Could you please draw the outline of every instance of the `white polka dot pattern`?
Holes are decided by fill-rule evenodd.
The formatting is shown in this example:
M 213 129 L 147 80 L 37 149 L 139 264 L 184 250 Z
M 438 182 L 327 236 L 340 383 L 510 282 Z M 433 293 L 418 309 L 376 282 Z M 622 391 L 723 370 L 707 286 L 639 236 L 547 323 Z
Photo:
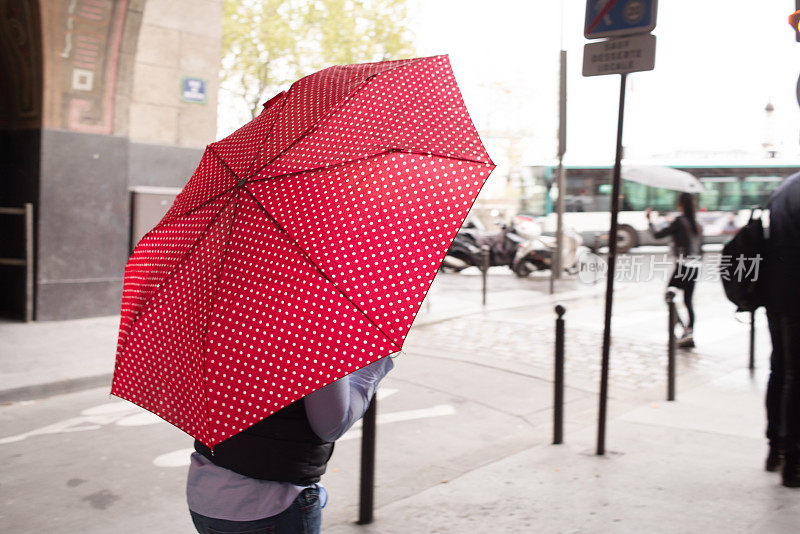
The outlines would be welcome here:
M 393 149 L 434 154 L 491 163 L 467 113 L 446 58 L 432 58 L 436 61 L 420 61 L 380 73 L 362 86 L 338 107 L 333 110 L 306 135 L 273 160 L 268 167 L 258 173 L 257 179 L 317 168 L 378 154 Z M 421 84 L 420 80 L 438 80 L 433 84 Z
M 318 124 L 322 118 L 353 93 L 372 76 L 422 60 L 403 60 L 387 62 L 330 67 L 300 80 L 293 85 L 288 92 L 279 116 L 274 125 L 270 136 L 265 140 L 264 147 L 254 165 L 255 169 L 260 169 L 293 144 L 297 140 Z
M 276 220 L 331 280 L 400 347 L 452 239 L 490 170 L 486 165 L 466 161 L 396 152 L 332 168 L 247 184 L 248 188 Z
M 131 326 L 147 301 L 159 288 L 180 262 L 184 260 L 203 234 L 216 219 L 220 211 L 232 196 L 230 192 L 207 203 L 178 219 L 161 223 L 138 243 L 126 266 L 121 313 L 121 322 L 118 349 L 119 355 L 125 345 Z
M 296 82 L 289 91 L 272 98 L 258 117 L 223 140 L 209 146 L 199 166 L 163 220 L 137 246 L 126 267 L 119 340 L 112 393 L 152 411 L 211 447 L 311 392 L 389 354 L 399 351 L 447 249 L 493 166 L 469 118 L 445 56 L 329 68 Z
M 281 93 L 269 101 L 263 111 L 254 119 L 224 139 L 209 145 L 228 166 L 236 176 L 245 177 L 249 172 L 265 143 L 265 139 L 271 135 L 271 130 L 283 107 L 286 93 Z
M 218 301 L 210 321 L 206 354 L 212 427 L 211 441 L 216 442 L 261 420 L 264 416 L 365 365 L 400 349 L 389 340 L 324 277 L 295 243 L 285 235 L 244 189 L 240 196 L 224 274 L 218 289 Z
M 226 167 L 225 163 L 212 149 L 207 148 L 196 171 L 182 191 L 176 198 L 170 209 L 156 228 L 162 226 L 178 217 L 183 215 L 203 204 L 213 200 L 224 193 L 231 190 L 237 183 L 236 179 Z
M 209 433 L 204 353 L 207 325 L 214 302 L 236 204 L 235 200 L 227 202 L 197 242 L 148 300 L 132 326 L 121 356 L 118 356 L 112 393 L 132 401 L 164 418 L 204 442 L 209 442 Z

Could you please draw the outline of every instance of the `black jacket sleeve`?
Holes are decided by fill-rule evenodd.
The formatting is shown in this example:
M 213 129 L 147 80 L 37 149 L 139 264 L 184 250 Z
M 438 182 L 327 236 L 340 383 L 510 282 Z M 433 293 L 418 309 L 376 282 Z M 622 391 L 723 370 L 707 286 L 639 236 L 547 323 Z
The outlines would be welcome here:
M 679 222 L 676 217 L 669 225 L 664 228 L 660 230 L 656 230 L 651 221 L 649 224 L 649 229 L 652 234 L 654 238 L 659 239 L 665 237 L 674 235 L 678 233 L 680 228 Z

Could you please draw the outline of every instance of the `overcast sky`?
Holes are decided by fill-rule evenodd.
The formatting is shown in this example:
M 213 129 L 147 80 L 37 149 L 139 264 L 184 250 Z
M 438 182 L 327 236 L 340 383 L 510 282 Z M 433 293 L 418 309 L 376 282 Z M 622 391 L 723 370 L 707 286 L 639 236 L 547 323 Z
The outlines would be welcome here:
M 762 157 L 768 127 L 764 108 L 770 100 L 775 108 L 771 135 L 781 155 L 800 162 L 800 112 L 795 91 L 800 67 L 800 46 L 786 20 L 794 8 L 794 0 L 662 0 L 658 8 L 656 62 L 655 71 L 630 74 L 628 84 L 624 141 L 627 156 L 637 159 L 696 159 L 705 153 L 748 152 L 751 160 Z M 495 159 L 502 164 L 509 144 L 491 137 L 511 136 L 524 140 L 523 160 L 532 165 L 556 156 L 558 57 L 561 41 L 568 52 L 568 162 L 606 164 L 613 163 L 619 92 L 619 75 L 582 78 L 583 32 L 585 0 L 563 0 L 563 33 L 560 1 L 550 0 L 410 0 L 418 55 L 448 54 L 471 113 Z
M 630 74 L 628 80 L 624 135 L 627 158 L 677 164 L 698 162 L 702 157 L 733 158 L 737 152 L 747 154 L 745 159 L 757 163 L 766 154 L 762 146 L 768 136 L 768 129 L 781 157 L 800 162 L 800 111 L 795 90 L 800 69 L 800 46 L 786 20 L 794 8 L 794 0 L 662 0 L 658 8 L 656 63 L 654 71 Z M 558 58 L 562 43 L 568 54 L 568 141 L 566 163 L 606 165 L 613 164 L 619 92 L 619 75 L 582 78 L 583 34 L 585 0 L 562 0 L 555 0 L 408 0 L 414 42 L 418 56 L 449 54 L 458 81 L 471 114 L 495 162 L 499 164 L 494 176 L 508 175 L 508 161 L 516 154 L 519 166 L 552 163 L 557 151 L 558 103 Z M 248 114 L 224 93 L 220 95 L 219 133 L 222 137 L 248 120 Z M 768 126 L 764 109 L 770 100 L 774 107 L 772 126 Z

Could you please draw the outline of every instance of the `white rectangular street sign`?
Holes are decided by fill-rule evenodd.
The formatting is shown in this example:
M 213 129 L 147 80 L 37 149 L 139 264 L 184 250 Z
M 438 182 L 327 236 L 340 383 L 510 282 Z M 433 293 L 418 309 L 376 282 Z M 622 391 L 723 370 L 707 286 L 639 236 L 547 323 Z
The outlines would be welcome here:
M 617 74 L 653 70 L 655 61 L 655 53 L 656 37 L 651 34 L 643 34 L 633 36 L 616 38 L 584 45 L 583 76 L 594 76 L 612 74 Z

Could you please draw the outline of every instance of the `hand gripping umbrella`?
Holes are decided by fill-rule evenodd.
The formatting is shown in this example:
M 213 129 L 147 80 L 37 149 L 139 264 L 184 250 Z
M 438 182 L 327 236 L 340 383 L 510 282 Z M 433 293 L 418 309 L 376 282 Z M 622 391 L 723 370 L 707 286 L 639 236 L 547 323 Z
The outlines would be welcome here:
M 399 351 L 440 263 L 493 166 L 466 111 L 446 56 L 428 58 L 332 67 L 302 79 L 266 103 L 260 115 L 228 137 L 207 147 L 199 166 L 162 221 L 138 243 L 126 266 L 115 372 L 111 392 L 154 413 L 211 447 L 306 395 L 382 357 Z

